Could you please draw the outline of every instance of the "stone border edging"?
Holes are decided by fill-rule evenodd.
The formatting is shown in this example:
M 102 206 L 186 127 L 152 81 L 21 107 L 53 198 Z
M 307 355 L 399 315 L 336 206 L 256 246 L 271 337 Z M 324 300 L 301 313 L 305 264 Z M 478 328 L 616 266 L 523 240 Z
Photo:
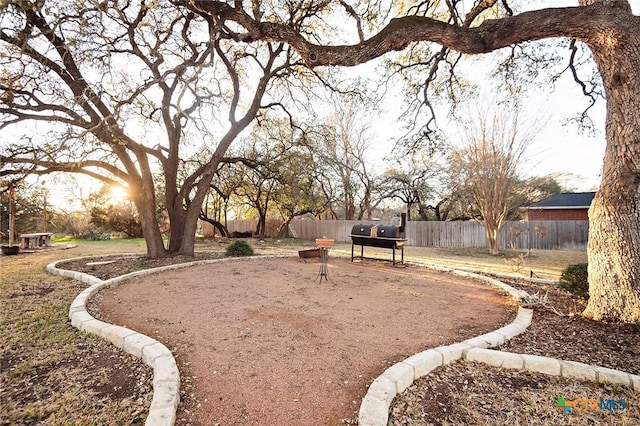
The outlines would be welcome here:
M 495 367 L 521 369 L 528 371 L 601 383 L 619 384 L 632 387 L 635 391 L 640 392 L 640 375 L 633 375 L 625 372 L 604 367 L 540 356 L 506 352 L 488 349 L 500 345 L 525 331 L 532 321 L 533 309 L 519 307 L 517 317 L 512 323 L 492 332 L 457 343 L 425 350 L 391 366 L 381 375 L 372 382 L 361 404 L 357 423 L 362 426 L 387 426 L 390 406 L 395 396 L 403 392 L 416 380 L 428 374 L 435 369 L 460 359 L 483 362 Z M 469 278 L 479 279 L 499 288 L 508 293 L 516 303 L 520 302 L 525 293 L 495 279 L 467 270 L 460 270 L 436 264 L 416 263 L 416 265 Z M 535 281 L 555 285 L 555 281 L 539 279 Z
M 362 426 L 386 426 L 388 422 L 389 408 L 394 397 L 402 392 L 416 380 L 428 374 L 436 368 L 450 363 L 464 357 L 467 352 L 475 348 L 486 349 L 497 346 L 525 331 L 531 322 L 534 310 L 519 307 L 517 315 L 513 322 L 497 330 L 457 343 L 425 350 L 391 366 L 372 382 L 361 404 L 358 417 L 358 424 Z M 518 304 L 524 293 L 496 279 L 471 272 L 433 264 L 416 264 L 416 265 L 464 277 L 478 279 L 497 287 L 509 294 L 514 301 Z
M 47 265 L 45 270 L 52 274 L 70 278 L 86 283 L 88 287 L 76 296 L 69 309 L 69 316 L 72 325 L 82 331 L 96 335 L 108 341 L 117 347 L 138 358 L 153 368 L 153 397 L 145 425 L 150 426 L 173 426 L 176 419 L 176 412 L 180 398 L 180 377 L 176 362 L 171 352 L 165 345 L 150 337 L 127 328 L 100 321 L 91 316 L 86 309 L 86 304 L 90 298 L 103 288 L 116 285 L 122 282 L 138 276 L 147 275 L 164 271 L 186 268 L 192 266 L 238 260 L 249 260 L 253 259 L 285 256 L 272 255 L 256 256 L 243 258 L 236 257 L 204 260 L 177 264 L 137 271 L 107 280 L 102 280 L 91 275 L 79 272 L 57 268 L 57 264 L 70 261 L 104 257 L 103 255 L 58 260 Z
M 480 348 L 474 348 L 466 351 L 464 358 L 468 361 L 478 361 L 496 367 L 522 370 L 567 378 L 576 379 L 600 383 L 621 385 L 630 387 L 640 393 L 640 375 L 635 375 L 622 371 L 599 366 L 541 356 L 513 353 Z
M 357 423 L 362 426 L 386 426 L 388 422 L 389 408 L 394 397 L 402 392 L 416 380 L 428 374 L 436 368 L 450 363 L 464 357 L 468 351 L 477 348 L 484 349 L 500 345 L 511 338 L 525 331 L 531 322 L 533 310 L 520 307 L 516 318 L 512 323 L 492 332 L 454 344 L 429 349 L 414 355 L 390 367 L 380 376 L 373 381 L 361 404 Z
M 569 378 L 629 386 L 640 393 L 640 376 L 609 368 L 539 356 L 489 350 L 526 331 L 532 320 L 533 310 L 519 307 L 517 317 L 512 323 L 494 331 L 461 342 L 426 350 L 393 365 L 372 382 L 360 406 L 358 424 L 364 426 L 387 426 L 389 408 L 395 396 L 405 390 L 416 380 L 428 374 L 436 368 L 460 359 L 483 362 L 496 367 L 518 369 Z M 102 288 L 115 285 L 135 277 L 193 266 L 237 260 L 247 260 L 263 258 L 290 257 L 290 255 L 270 255 L 213 259 L 182 263 L 138 271 L 104 281 L 89 274 L 56 268 L 58 263 L 104 257 L 103 255 L 58 260 L 47 265 L 46 271 L 53 274 L 75 279 L 90 285 L 76 297 L 69 308 L 69 316 L 72 325 L 82 331 L 100 336 L 153 368 L 153 397 L 145 425 L 152 426 L 174 425 L 180 397 L 180 377 L 176 362 L 170 350 L 155 339 L 124 327 L 111 324 L 95 319 L 86 310 L 87 301 Z M 495 279 L 468 270 L 461 270 L 439 265 L 415 263 L 416 265 L 484 281 L 505 291 L 518 303 L 525 293 Z M 554 284 L 551 280 L 535 280 L 542 282 Z

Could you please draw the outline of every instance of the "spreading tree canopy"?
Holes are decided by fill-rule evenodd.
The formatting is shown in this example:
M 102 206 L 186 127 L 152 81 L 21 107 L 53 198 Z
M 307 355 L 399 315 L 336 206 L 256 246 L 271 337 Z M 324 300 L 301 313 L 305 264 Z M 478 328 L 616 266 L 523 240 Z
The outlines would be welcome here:
M 109 185 L 125 185 L 137 209 L 149 256 L 154 258 L 177 253 L 192 256 L 198 218 L 212 179 L 232 142 L 261 115 L 269 111 L 292 119 L 287 107 L 305 96 L 287 81 L 309 84 L 314 75 L 286 43 L 264 40 L 247 43 L 238 39 L 235 28 L 211 15 L 198 13 L 167 1 L 30 0 L 0 1 L 0 129 L 4 132 L 0 151 L 0 176 L 10 180 L 29 174 L 40 175 L 55 172 L 79 173 L 98 179 Z M 278 9 L 278 19 L 306 32 L 307 21 L 325 6 L 320 5 L 300 14 L 296 9 Z M 170 222 L 168 247 L 165 247 L 156 213 L 158 187 L 164 188 L 163 198 Z M 195 165 L 187 161 L 196 151 L 207 152 L 207 158 Z

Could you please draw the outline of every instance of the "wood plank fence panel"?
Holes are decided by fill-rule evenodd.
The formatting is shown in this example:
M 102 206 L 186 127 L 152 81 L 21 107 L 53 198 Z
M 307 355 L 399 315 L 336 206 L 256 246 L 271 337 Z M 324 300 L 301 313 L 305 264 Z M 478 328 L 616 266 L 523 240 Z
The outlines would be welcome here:
M 585 251 L 588 239 L 588 221 L 512 221 L 505 224 L 499 236 L 499 248 L 504 249 L 528 250 L 532 249 Z M 407 245 L 412 246 L 456 248 L 486 248 L 486 236 L 484 227 L 481 223 L 473 221 L 437 222 L 409 221 L 406 229 Z M 384 221 L 321 220 L 295 219 L 291 224 L 299 238 L 311 240 L 321 237 L 332 238 L 339 242 L 350 242 L 351 229 L 356 224 L 374 224 L 387 225 Z M 229 231 L 255 231 L 256 220 L 234 220 L 228 222 Z

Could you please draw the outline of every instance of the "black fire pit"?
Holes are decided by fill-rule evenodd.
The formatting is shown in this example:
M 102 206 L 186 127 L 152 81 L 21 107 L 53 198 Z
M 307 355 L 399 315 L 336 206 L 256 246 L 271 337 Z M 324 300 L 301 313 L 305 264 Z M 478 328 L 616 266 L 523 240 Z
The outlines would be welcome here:
M 400 263 L 404 264 L 404 253 L 405 237 L 404 232 L 406 221 L 406 214 L 401 215 L 401 226 L 382 226 L 366 224 L 357 224 L 352 227 L 351 234 L 352 243 L 351 260 L 354 261 L 354 248 L 356 245 L 360 246 L 360 260 L 364 260 L 364 246 L 392 249 L 392 264 L 396 264 L 396 258 L 395 253 L 397 249 L 401 251 L 401 259 Z

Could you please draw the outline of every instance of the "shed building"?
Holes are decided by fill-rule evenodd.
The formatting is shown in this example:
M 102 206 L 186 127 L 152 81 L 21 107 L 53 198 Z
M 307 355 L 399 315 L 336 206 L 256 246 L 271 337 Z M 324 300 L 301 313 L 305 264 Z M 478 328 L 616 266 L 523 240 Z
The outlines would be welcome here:
M 595 195 L 595 192 L 581 192 L 577 193 L 558 193 L 540 201 L 524 207 L 524 219 L 527 221 L 536 221 L 581 220 L 588 220 L 588 210 Z

